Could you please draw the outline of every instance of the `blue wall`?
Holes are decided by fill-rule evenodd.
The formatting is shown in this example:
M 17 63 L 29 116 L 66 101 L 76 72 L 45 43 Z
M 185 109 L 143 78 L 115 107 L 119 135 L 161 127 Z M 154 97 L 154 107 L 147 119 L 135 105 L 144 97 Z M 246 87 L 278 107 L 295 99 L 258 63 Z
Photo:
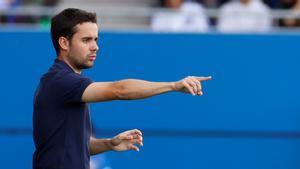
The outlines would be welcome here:
M 136 169 L 171 168 L 222 169 L 300 169 L 299 157 L 300 153 L 300 78 L 299 35 L 229 35 L 211 34 L 207 35 L 181 34 L 106 33 L 99 34 L 100 52 L 93 69 L 88 70 L 83 73 L 96 81 L 108 81 L 129 78 L 138 78 L 154 81 L 174 81 L 189 75 L 213 75 L 213 80 L 203 83 L 204 95 L 200 97 L 196 97 L 179 93 L 171 93 L 143 100 L 133 101 L 119 101 L 91 104 L 92 117 L 98 137 L 108 137 L 127 129 L 138 128 L 144 131 L 144 146 L 139 153 L 133 152 L 125 152 L 121 153 L 109 152 L 107 156 L 113 169 L 121 169 L 125 168 Z M 41 74 L 46 71 L 53 61 L 55 57 L 49 34 L 44 32 L 0 32 L 1 62 L 0 70 L 2 73 L 0 102 L 2 107 L 0 122 L 0 156 L 1 168 L 22 169 L 29 169 L 31 165 L 31 157 L 33 150 L 33 144 L 31 136 L 32 96 Z

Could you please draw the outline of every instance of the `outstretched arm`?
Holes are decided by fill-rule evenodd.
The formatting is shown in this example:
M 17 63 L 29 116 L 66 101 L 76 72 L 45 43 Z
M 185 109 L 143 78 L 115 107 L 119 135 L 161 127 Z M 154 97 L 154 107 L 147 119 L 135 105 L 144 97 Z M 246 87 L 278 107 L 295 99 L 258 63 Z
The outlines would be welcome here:
M 141 131 L 140 131 L 136 129 L 132 130 L 129 130 L 121 133 L 114 137 L 110 139 L 98 139 L 91 137 L 90 140 L 90 154 L 93 155 L 105 152 L 106 151 L 112 150 L 117 151 L 124 151 L 132 149 L 132 150 L 139 151 L 139 148 L 134 144 L 138 144 L 139 146 L 143 146 L 142 139 L 142 135 Z
M 168 92 L 173 91 L 177 91 L 187 93 L 194 95 L 203 95 L 202 91 L 201 82 L 206 81 L 211 79 L 211 77 L 199 77 L 189 76 L 181 80 L 174 82 L 151 82 L 142 80 L 132 79 L 128 79 L 115 82 L 97 82 L 93 83 L 87 87 L 83 94 L 82 99 L 83 102 L 96 102 L 112 100 L 122 100 L 141 99 Z

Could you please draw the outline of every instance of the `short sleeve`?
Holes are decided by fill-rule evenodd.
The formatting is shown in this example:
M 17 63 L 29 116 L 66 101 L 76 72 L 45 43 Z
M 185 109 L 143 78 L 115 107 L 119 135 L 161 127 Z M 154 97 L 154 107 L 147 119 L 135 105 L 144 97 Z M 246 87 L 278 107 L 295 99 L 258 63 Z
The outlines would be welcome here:
M 57 85 L 56 91 L 64 103 L 72 103 L 81 102 L 81 99 L 83 94 L 85 90 L 93 81 L 88 78 L 76 73 L 71 73 L 67 74 L 64 74 L 66 75 L 58 80 L 56 85 Z

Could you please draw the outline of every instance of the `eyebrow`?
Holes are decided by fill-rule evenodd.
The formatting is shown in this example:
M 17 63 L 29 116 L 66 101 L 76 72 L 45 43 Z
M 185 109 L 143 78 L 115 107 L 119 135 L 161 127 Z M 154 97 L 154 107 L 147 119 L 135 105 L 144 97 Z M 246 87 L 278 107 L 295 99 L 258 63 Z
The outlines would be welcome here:
M 99 38 L 97 37 L 93 38 L 92 36 L 87 36 L 80 38 L 83 40 L 88 40 L 93 39 L 97 40 Z

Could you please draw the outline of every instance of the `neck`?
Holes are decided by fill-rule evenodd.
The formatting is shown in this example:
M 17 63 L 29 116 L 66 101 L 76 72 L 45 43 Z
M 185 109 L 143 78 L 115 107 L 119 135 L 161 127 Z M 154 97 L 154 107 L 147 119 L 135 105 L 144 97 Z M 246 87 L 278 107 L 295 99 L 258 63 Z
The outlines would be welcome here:
M 66 63 L 73 71 L 79 74 L 81 74 L 81 69 L 76 68 L 76 66 L 72 65 L 66 58 L 65 56 L 59 55 L 58 54 L 57 58 L 62 61 Z

